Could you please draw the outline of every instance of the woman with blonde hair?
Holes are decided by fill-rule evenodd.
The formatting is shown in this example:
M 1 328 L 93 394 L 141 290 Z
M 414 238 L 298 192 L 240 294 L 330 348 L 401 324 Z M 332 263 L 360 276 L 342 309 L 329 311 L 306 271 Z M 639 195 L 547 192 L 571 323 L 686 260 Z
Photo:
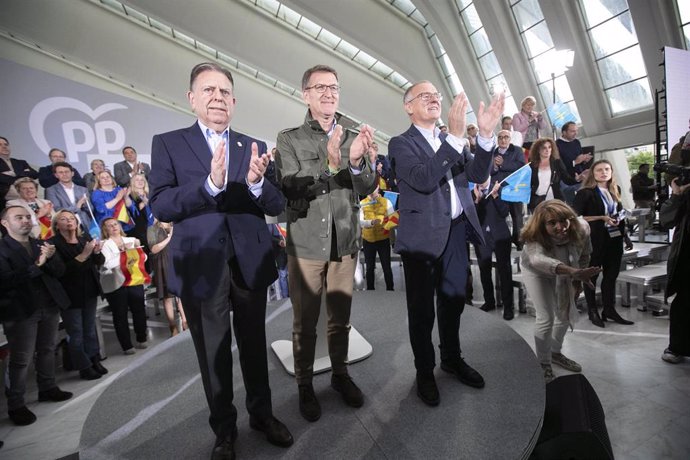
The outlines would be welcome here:
M 130 355 L 136 353 L 132 344 L 128 322 L 128 309 L 132 314 L 133 325 L 137 343 L 135 347 L 139 349 L 147 349 L 147 333 L 144 289 L 144 285 L 124 286 L 124 276 L 121 270 L 121 253 L 127 250 L 139 247 L 140 243 L 138 239 L 125 236 L 119 221 L 113 218 L 105 218 L 101 224 L 103 243 L 102 251 L 105 258 L 104 267 L 110 273 L 101 273 L 101 285 L 112 311 L 114 328 L 119 342 L 125 355 Z
M 531 196 L 528 205 L 528 209 L 531 213 L 535 207 L 543 201 L 554 199 L 563 200 L 563 196 L 560 186 L 561 181 L 569 185 L 575 185 L 586 177 L 585 173 L 572 177 L 567 170 L 560 157 L 557 146 L 554 140 L 549 138 L 541 138 L 532 144 L 529 155 L 529 163 L 532 171 L 531 180 Z
M 542 113 L 534 111 L 536 104 L 536 99 L 532 96 L 526 96 L 521 102 L 521 110 L 512 116 L 512 126 L 514 130 L 521 133 L 523 141 L 522 148 L 529 149 L 535 141 L 541 137 L 542 131 L 546 129 L 547 125 Z
M 55 236 L 50 240 L 65 263 L 65 272 L 59 279 L 71 302 L 70 307 L 60 312 L 68 337 L 68 348 L 73 368 L 79 371 L 80 377 L 85 380 L 95 380 L 108 372 L 101 362 L 101 354 L 96 329 L 96 319 L 97 297 L 102 294 L 99 282 L 98 267 L 103 265 L 105 259 L 101 252 L 102 244 L 83 233 L 75 214 L 68 210 L 62 210 L 57 212 L 51 223 Z
M 540 203 L 522 230 L 521 235 L 524 246 L 521 256 L 521 263 L 525 287 L 533 302 L 536 311 L 535 340 L 536 352 L 547 383 L 555 377 L 550 364 L 554 363 L 572 372 L 580 372 L 582 368 L 579 364 L 563 355 L 561 349 L 568 326 L 572 327 L 577 317 L 575 305 L 575 300 L 582 290 L 582 282 L 591 286 L 591 277 L 600 271 L 600 268 L 589 266 L 591 250 L 587 224 L 576 216 L 575 212 L 564 202 L 556 199 Z
M 113 176 L 108 170 L 104 170 L 97 175 L 95 188 L 91 194 L 91 199 L 94 209 L 94 216 L 97 223 L 101 224 L 105 218 L 112 217 L 117 218 L 116 213 L 120 212 L 124 206 L 126 214 L 129 216 L 128 208 L 132 207 L 132 201 L 127 188 L 122 188 L 117 185 Z M 123 223 L 124 230 L 130 230 L 133 226 L 131 222 Z
M 589 224 L 593 250 L 592 265 L 602 267 L 601 293 L 603 309 L 600 317 L 597 307 L 594 287 L 585 289 L 589 317 L 593 324 L 603 328 L 604 322 L 610 319 L 618 324 L 629 325 L 635 324 L 621 317 L 615 309 L 615 290 L 623 253 L 624 243 L 627 249 L 632 249 L 632 243 L 626 233 L 625 217 L 620 195 L 620 189 L 614 177 L 612 164 L 607 160 L 598 160 L 591 166 L 589 175 L 576 195 L 573 207 Z M 592 278 L 592 285 L 596 286 L 597 274 Z
M 149 185 L 146 177 L 142 174 L 135 174 L 131 177 L 128 189 L 131 202 L 131 206 L 129 206 L 129 213 L 132 218 L 134 225 L 130 230 L 126 232 L 128 236 L 136 238 L 140 241 L 147 255 L 151 254 L 147 236 L 148 228 L 154 224 L 154 217 L 149 204 Z M 150 265 L 147 259 L 146 269 L 150 271 Z

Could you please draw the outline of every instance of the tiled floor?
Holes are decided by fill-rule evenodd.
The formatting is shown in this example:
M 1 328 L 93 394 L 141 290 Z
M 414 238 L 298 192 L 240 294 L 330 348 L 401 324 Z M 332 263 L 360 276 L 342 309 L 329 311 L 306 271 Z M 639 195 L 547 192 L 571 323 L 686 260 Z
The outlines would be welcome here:
M 594 327 L 583 314 L 573 332 L 567 333 L 563 353 L 582 364 L 583 372 L 594 388 L 605 410 L 606 422 L 615 456 L 620 459 L 690 459 L 690 359 L 679 365 L 671 365 L 659 360 L 668 340 L 668 319 L 641 312 L 619 308 L 621 315 L 636 322 L 632 327 L 608 323 L 605 329 Z M 6 444 L 0 451 L 1 459 L 57 459 L 75 453 L 78 447 L 82 426 L 91 407 L 101 392 L 133 358 L 124 356 L 118 348 L 109 318 L 104 318 L 105 338 L 109 357 L 103 364 L 111 371 L 103 379 L 92 382 L 81 381 L 75 372 L 67 373 L 60 371 L 58 377 L 60 387 L 75 394 L 72 400 L 62 403 L 37 403 L 35 384 L 31 381 L 27 396 L 30 408 L 38 417 L 38 421 L 29 427 L 16 427 L 5 417 L 0 418 L 0 437 Z M 508 323 L 532 346 L 534 318 L 523 314 Z M 169 334 L 165 321 L 151 313 L 149 322 L 152 346 L 165 340 Z M 475 306 L 481 305 L 481 291 L 478 272 L 475 277 Z M 402 289 L 401 267 L 394 262 L 396 289 Z M 6 400 L 2 398 L 0 404 L 0 414 L 6 414 Z M 376 288 L 384 289 L 380 273 Z M 520 398 L 520 388 L 514 388 L 514 398 Z M 5 362 L 1 364 L 0 371 L 4 371 Z M 499 310 L 488 314 L 500 315 Z M 148 350 L 137 350 L 140 355 Z

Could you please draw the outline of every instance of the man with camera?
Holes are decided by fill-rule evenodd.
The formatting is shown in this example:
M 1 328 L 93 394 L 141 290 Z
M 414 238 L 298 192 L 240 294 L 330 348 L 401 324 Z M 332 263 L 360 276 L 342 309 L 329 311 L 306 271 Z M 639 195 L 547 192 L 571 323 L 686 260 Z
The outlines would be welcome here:
M 662 204 L 660 211 L 660 222 L 663 228 L 668 229 L 675 228 L 674 236 L 668 261 L 668 276 L 665 297 L 677 294 L 671 305 L 670 313 L 669 344 L 662 354 L 662 360 L 674 364 L 682 362 L 685 356 L 690 356 L 690 309 L 687 305 L 690 301 L 690 285 L 683 278 L 690 268 L 689 256 L 690 252 L 690 192 L 690 181 L 682 180 L 688 176 L 683 173 L 682 177 L 675 178 L 671 183 L 672 194 L 667 201 Z

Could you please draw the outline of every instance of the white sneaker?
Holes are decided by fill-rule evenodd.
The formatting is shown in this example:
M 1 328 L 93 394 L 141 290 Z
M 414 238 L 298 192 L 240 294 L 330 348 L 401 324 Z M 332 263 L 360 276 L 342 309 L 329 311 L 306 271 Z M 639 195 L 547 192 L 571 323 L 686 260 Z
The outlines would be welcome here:
M 136 343 L 135 348 L 140 349 L 146 349 L 148 346 L 147 342 L 137 342 L 137 345 Z
M 552 353 L 552 362 L 569 371 L 574 372 L 581 372 L 582 368 L 579 364 L 560 353 Z

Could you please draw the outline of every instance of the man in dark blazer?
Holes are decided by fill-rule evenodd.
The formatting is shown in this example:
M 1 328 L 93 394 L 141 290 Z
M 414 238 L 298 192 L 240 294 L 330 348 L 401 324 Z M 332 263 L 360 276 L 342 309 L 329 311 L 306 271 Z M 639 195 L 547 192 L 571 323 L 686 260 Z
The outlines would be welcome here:
M 5 203 L 11 199 L 20 198 L 12 186 L 15 180 L 21 177 L 29 177 L 33 179 L 38 179 L 38 172 L 32 168 L 25 160 L 10 158 L 11 154 L 10 144 L 7 138 L 0 136 L 0 209 L 5 208 Z
M 54 354 L 58 339 L 59 310 L 69 307 L 70 301 L 58 279 L 64 272 L 65 266 L 53 245 L 30 237 L 32 222 L 30 212 L 21 206 L 11 206 L 0 212 L 0 223 L 7 233 L 0 241 L 0 315 L 10 352 L 10 359 L 7 369 L 7 381 L 5 390 L 9 418 L 17 425 L 28 425 L 36 422 L 36 416 L 26 406 L 24 398 L 29 365 L 33 362 L 35 366 L 39 401 L 63 401 L 71 398 L 72 394 L 58 389 L 55 380 L 55 359 Z
M 524 156 L 524 152 L 522 148 L 511 143 L 512 132 L 508 130 L 501 130 L 498 134 L 498 146 L 493 150 L 494 165 L 491 172 L 491 185 L 493 186 L 495 182 L 501 182 L 513 173 L 526 164 Z M 524 219 L 524 204 L 519 202 L 506 203 L 509 209 L 512 225 L 512 241 L 520 251 L 522 247 L 519 238 Z
M 152 145 L 151 204 L 154 215 L 161 221 L 175 223 L 175 233 L 169 245 L 168 289 L 182 299 L 199 363 L 205 392 L 210 410 L 209 422 L 217 437 L 212 458 L 234 458 L 237 413 L 233 400 L 231 329 L 234 324 L 246 394 L 246 404 L 252 428 L 266 433 L 268 441 L 285 448 L 294 441 L 287 428 L 273 416 L 268 375 L 265 330 L 266 289 L 277 277 L 270 236 L 264 215 L 277 216 L 284 210 L 285 199 L 267 169 L 269 162 L 265 144 L 228 128 L 235 108 L 232 73 L 213 63 L 201 63 L 192 69 L 188 99 L 199 120 L 190 127 L 154 136 Z
M 132 146 L 127 146 L 122 149 L 124 160 L 114 164 L 114 175 L 116 183 L 121 187 L 128 187 L 132 176 L 136 174 L 144 174 L 147 179 L 148 179 L 151 169 L 148 164 L 137 160 L 137 152 Z
M 467 182 L 484 183 L 489 176 L 495 142 L 493 131 L 503 111 L 504 95 L 497 96 L 487 108 L 481 102 L 477 115 L 479 132 L 474 159 L 469 153 L 465 142 L 461 139 L 465 133 L 467 98 L 463 93 L 456 98 L 451 107 L 448 117 L 449 134 L 441 138 L 435 124 L 440 117 L 442 97 L 431 82 L 423 81 L 415 84 L 406 91 L 403 100 L 405 110 L 413 124 L 408 130 L 390 141 L 389 152 L 399 188 L 399 224 L 395 250 L 402 255 L 405 277 L 410 338 L 417 372 L 417 394 L 426 404 L 434 406 L 439 404 L 440 399 L 433 372 L 435 365 L 435 354 L 431 336 L 434 323 L 434 292 L 437 296 L 438 318 L 442 369 L 457 376 L 462 383 L 479 388 L 484 386 L 483 377 L 463 360 L 459 340 L 460 317 L 464 307 L 467 270 L 467 241 L 474 238 L 475 242 L 483 244 L 480 225 Z
M 85 231 L 88 233 L 92 219 L 87 207 L 88 191 L 86 187 L 78 185 L 73 181 L 75 174 L 74 169 L 67 162 L 58 162 L 53 165 L 54 176 L 59 181 L 45 190 L 45 197 L 52 203 L 55 210 L 66 209 L 78 216 L 80 223 Z

